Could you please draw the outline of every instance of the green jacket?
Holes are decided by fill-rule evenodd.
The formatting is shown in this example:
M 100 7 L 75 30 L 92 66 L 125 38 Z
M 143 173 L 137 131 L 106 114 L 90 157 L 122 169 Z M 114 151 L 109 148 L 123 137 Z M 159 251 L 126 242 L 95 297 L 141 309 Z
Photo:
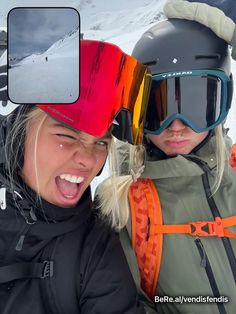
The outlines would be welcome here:
M 236 308 L 236 285 L 231 266 L 236 270 L 236 239 L 230 239 L 215 237 L 196 237 L 184 234 L 168 234 L 164 237 L 161 267 L 156 294 L 158 296 L 179 297 L 196 297 L 195 302 L 191 299 L 184 303 L 164 302 L 157 302 L 153 305 L 158 313 L 167 313 L 175 314 L 179 313 L 210 314 L 222 313 L 233 314 Z M 213 220 L 213 212 L 219 212 L 222 218 L 236 215 L 236 172 L 231 169 L 227 162 L 221 186 L 214 195 L 207 199 L 207 184 L 213 186 L 216 163 L 215 154 L 215 139 L 213 138 L 194 155 L 182 156 L 156 161 L 147 161 L 143 177 L 153 179 L 157 187 L 161 203 L 164 224 L 182 224 L 197 221 Z M 132 250 L 129 237 L 131 227 L 129 222 L 127 230 L 122 231 L 121 239 L 132 270 L 133 270 L 138 284 L 136 261 L 128 251 Z M 212 296 L 217 292 L 217 287 L 220 295 L 229 301 L 223 304 L 221 312 L 215 302 L 206 303 L 203 297 Z M 234 227 L 230 230 L 236 232 L 236 228 Z M 229 259 L 227 255 L 234 255 Z M 124 145 L 121 152 L 124 153 Z M 198 164 L 204 164 L 203 168 Z

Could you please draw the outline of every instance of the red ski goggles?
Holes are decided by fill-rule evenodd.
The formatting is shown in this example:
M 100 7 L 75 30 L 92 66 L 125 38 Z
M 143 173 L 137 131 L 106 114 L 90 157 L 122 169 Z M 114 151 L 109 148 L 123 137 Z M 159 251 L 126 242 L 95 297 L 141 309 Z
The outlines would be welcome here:
M 134 144 L 140 144 L 142 139 L 145 117 L 149 94 L 151 83 L 151 76 L 147 67 L 142 64 L 137 60 L 123 52 L 120 48 L 112 44 L 104 42 L 88 40 L 81 40 L 80 57 L 80 97 L 74 104 L 38 104 L 37 106 L 58 120 L 77 130 L 83 131 L 97 137 L 102 136 L 111 126 L 115 119 L 114 129 L 114 135 L 122 140 L 126 140 Z

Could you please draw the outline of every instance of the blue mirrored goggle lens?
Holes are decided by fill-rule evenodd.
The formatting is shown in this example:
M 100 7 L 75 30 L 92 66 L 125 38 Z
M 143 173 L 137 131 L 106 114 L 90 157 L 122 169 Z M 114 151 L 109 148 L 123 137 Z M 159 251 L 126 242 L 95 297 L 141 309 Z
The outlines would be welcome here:
M 204 130 L 212 126 L 220 117 L 222 109 L 222 105 L 224 82 L 216 76 L 204 74 L 202 75 L 197 75 L 176 77 L 172 77 L 167 79 L 157 80 L 153 78 L 149 101 L 145 127 L 146 133 L 150 132 L 154 132 L 164 128 L 175 119 L 182 117 L 183 122 L 190 126 L 190 127 Z

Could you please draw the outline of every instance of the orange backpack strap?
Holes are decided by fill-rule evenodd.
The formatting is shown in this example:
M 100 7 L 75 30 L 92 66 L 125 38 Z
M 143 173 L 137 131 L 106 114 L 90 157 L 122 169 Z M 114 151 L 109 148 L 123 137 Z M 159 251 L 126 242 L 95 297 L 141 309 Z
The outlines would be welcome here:
M 141 279 L 141 287 L 152 300 L 155 295 L 160 268 L 162 254 L 163 234 L 154 232 L 155 228 L 155 225 L 162 226 L 162 215 L 160 202 L 157 190 L 152 180 L 148 179 L 138 179 L 137 182 L 132 184 L 129 190 L 129 200 L 131 209 L 132 229 L 132 245 L 137 257 Z
M 233 144 L 232 146 L 231 157 L 229 161 L 229 163 L 234 170 L 236 170 L 236 144 Z
M 188 234 L 194 236 L 216 236 L 221 237 L 236 238 L 236 233 L 231 231 L 226 228 L 236 226 L 236 216 L 230 216 L 232 217 L 223 218 L 217 217 L 212 221 L 199 221 L 191 222 L 187 224 L 169 225 L 155 225 L 152 229 L 153 234 Z
M 141 278 L 141 287 L 152 300 L 155 295 L 160 269 L 162 255 L 163 241 L 163 234 L 188 234 L 192 236 L 216 236 L 221 237 L 236 238 L 236 233 L 228 229 L 229 227 L 236 226 L 236 216 L 233 216 L 225 218 L 216 217 L 214 221 L 199 221 L 191 222 L 186 224 L 166 225 L 163 224 L 162 211 L 157 189 L 152 180 L 141 178 L 131 185 L 129 191 L 129 201 L 131 209 L 132 229 L 132 245 L 137 257 L 138 264 Z

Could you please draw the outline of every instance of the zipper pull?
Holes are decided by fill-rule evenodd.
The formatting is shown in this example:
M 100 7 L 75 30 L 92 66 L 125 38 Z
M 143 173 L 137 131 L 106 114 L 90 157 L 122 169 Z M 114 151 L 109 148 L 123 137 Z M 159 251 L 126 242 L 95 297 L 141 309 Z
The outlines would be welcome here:
M 22 250 L 25 237 L 25 235 L 21 235 L 19 240 L 15 248 L 16 251 L 21 251 Z
M 197 238 L 194 240 L 197 246 L 201 256 L 201 260 L 200 265 L 201 267 L 206 268 L 206 264 L 207 262 L 206 257 L 206 253 L 203 245 L 200 239 L 201 238 Z
M 3 210 L 7 209 L 6 208 L 6 189 L 5 187 L 1 187 L 0 190 L 0 208 Z
M 27 234 L 31 227 L 31 225 L 30 224 L 26 224 L 23 230 L 22 229 L 22 234 L 21 234 L 19 239 L 16 245 L 15 250 L 17 251 L 21 251 L 23 248 L 24 241 Z

